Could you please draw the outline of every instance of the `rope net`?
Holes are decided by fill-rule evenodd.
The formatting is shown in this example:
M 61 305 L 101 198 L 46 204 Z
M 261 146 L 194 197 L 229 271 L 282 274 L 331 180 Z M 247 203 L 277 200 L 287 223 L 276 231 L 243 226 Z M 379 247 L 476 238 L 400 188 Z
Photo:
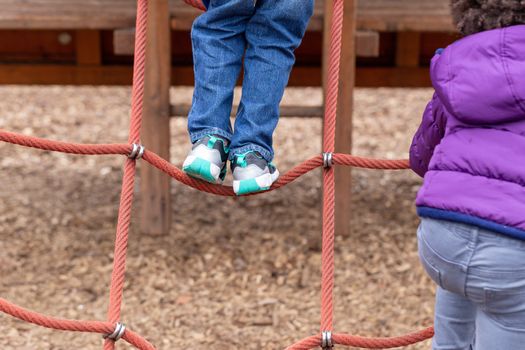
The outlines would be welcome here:
M 106 321 L 88 321 L 70 320 L 52 317 L 35 312 L 16 305 L 0 297 L 0 311 L 26 322 L 44 327 L 63 331 L 97 333 L 105 335 L 104 350 L 114 350 L 116 340 L 122 339 L 139 349 L 148 350 L 156 348 L 141 335 L 123 327 L 120 323 L 126 264 L 126 257 L 136 169 L 136 159 L 128 157 L 140 142 L 145 77 L 148 0 L 137 0 L 136 37 L 132 98 L 131 119 L 127 144 L 80 144 L 49 140 L 6 131 L 0 129 L 0 141 L 43 150 L 82 155 L 126 155 L 117 224 L 108 311 Z M 391 348 L 405 346 L 431 338 L 433 334 L 432 327 L 401 336 L 389 338 L 368 338 L 344 334 L 332 334 L 333 328 L 334 249 L 335 235 L 334 212 L 335 185 L 334 167 L 325 165 L 323 156 L 319 155 L 307 160 L 282 175 L 269 191 L 283 187 L 316 168 L 325 166 L 323 172 L 322 279 L 321 302 L 321 332 L 317 335 L 306 338 L 288 347 L 287 350 L 308 350 L 321 346 L 328 348 L 335 344 L 364 348 L 377 349 Z M 333 0 L 333 19 L 331 31 L 330 56 L 324 124 L 324 154 L 332 155 L 332 165 L 350 166 L 362 168 L 400 170 L 409 168 L 408 160 L 389 160 L 358 157 L 346 154 L 334 153 L 337 106 L 339 91 L 339 75 L 343 28 L 344 0 Z M 166 160 L 146 149 L 142 157 L 146 162 L 180 182 L 201 191 L 223 196 L 234 196 L 232 187 L 215 185 L 191 178 Z M 201 9 L 203 4 L 201 0 L 184 0 L 189 4 Z M 323 334 L 330 334 L 329 344 L 323 338 Z

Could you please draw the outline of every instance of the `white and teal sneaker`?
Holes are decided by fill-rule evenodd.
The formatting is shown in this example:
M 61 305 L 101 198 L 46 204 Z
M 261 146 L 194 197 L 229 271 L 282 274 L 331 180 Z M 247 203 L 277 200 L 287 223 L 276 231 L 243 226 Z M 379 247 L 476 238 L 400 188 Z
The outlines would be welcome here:
M 187 173 L 189 176 L 203 180 L 212 183 L 219 184 L 223 182 L 227 171 L 226 164 L 229 152 L 228 141 L 218 136 L 212 135 L 208 135 L 195 142 L 191 151 L 183 163 L 183 171 Z
M 268 190 L 277 179 L 279 177 L 279 173 L 277 169 L 271 162 L 267 162 L 258 152 L 251 151 L 246 153 L 235 156 L 231 162 L 231 168 L 234 180 L 233 183 L 233 188 L 236 195 L 243 195 Z

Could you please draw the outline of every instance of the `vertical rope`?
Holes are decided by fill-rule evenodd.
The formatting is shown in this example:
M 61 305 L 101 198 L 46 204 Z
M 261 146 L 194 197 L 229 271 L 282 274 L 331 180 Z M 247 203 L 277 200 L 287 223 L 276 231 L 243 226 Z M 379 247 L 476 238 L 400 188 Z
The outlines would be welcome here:
M 132 100 L 132 108 L 128 143 L 139 143 L 140 139 L 140 130 L 142 123 L 143 105 L 144 93 L 147 40 L 148 0 L 137 0 L 136 32 L 135 36 L 134 65 Z
M 335 175 L 333 166 L 323 170 L 323 219 L 322 260 L 321 319 L 321 331 L 333 331 L 333 300 L 334 278 L 335 211 Z M 333 0 L 333 15 L 331 27 L 329 67 L 327 85 L 327 90 L 325 108 L 323 152 L 333 153 L 335 149 L 335 134 L 339 88 L 339 76 L 342 44 L 344 5 L 344 0 Z
M 136 160 L 128 159 L 125 164 L 119 210 L 115 243 L 114 260 L 110 291 L 110 299 L 108 309 L 108 322 L 115 324 L 120 321 L 123 292 L 125 279 L 126 261 L 132 205 L 134 192 L 134 184 L 136 169 Z M 130 143 L 139 143 L 142 120 L 145 77 L 146 45 L 148 2 L 147 0 L 138 0 L 137 6 L 134 73 L 133 78 L 131 118 L 128 141 Z M 115 342 L 109 338 L 104 343 L 104 350 L 113 350 L 115 347 Z
M 333 0 L 333 4 L 330 40 L 330 51 L 328 68 L 327 87 L 325 106 L 324 131 L 323 148 L 324 152 L 335 152 L 335 133 L 339 91 L 339 81 L 341 54 L 342 46 L 343 26 L 344 4 L 344 0 Z

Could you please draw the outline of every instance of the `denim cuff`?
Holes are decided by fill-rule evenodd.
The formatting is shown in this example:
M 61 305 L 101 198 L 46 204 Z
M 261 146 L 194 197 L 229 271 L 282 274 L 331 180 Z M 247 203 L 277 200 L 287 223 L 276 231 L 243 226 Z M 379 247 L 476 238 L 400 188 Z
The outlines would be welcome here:
M 209 128 L 202 131 L 197 132 L 193 133 L 190 133 L 190 137 L 191 143 L 195 143 L 196 142 L 200 139 L 208 135 L 214 135 L 219 136 L 226 139 L 230 143 L 233 135 L 231 133 L 218 128 Z
M 248 152 L 253 151 L 259 152 L 264 159 L 268 162 L 270 162 L 273 160 L 274 154 L 266 149 L 258 145 L 254 144 L 250 144 L 248 145 L 236 148 L 231 148 L 230 151 L 229 159 L 231 160 L 233 159 L 235 155 L 243 154 Z

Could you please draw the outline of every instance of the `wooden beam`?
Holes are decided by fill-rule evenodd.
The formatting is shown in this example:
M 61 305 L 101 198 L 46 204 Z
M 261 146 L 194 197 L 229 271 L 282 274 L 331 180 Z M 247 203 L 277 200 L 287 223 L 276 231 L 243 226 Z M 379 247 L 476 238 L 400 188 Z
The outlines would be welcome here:
M 135 17 L 135 2 L 128 0 L 55 0 L 51 1 L 37 0 L 0 0 L 0 28 L 5 29 L 112 29 L 129 27 L 134 25 Z M 359 8 L 356 28 L 380 31 L 454 31 L 449 8 L 449 0 L 364 0 L 359 2 Z M 170 0 L 170 12 L 173 19 L 173 27 L 179 30 L 187 30 L 191 27 L 192 21 L 201 13 L 179 0 Z M 317 0 L 315 12 L 309 26 L 309 30 L 322 31 L 325 5 L 322 0 Z
M 118 29 L 113 32 L 113 46 L 115 55 L 129 55 L 133 54 L 134 50 L 135 40 L 135 27 L 129 28 Z
M 360 57 L 375 57 L 379 56 L 380 42 L 380 37 L 378 32 L 370 31 L 357 31 L 355 41 L 357 56 Z M 115 29 L 113 36 L 113 40 L 114 54 L 119 55 L 132 55 L 134 50 L 135 31 L 134 28 Z
M 397 68 L 393 67 L 371 67 L 369 68 L 361 68 L 357 69 L 356 82 L 356 86 L 361 87 L 410 87 L 414 88 L 419 87 L 431 87 L 429 68 L 411 67 L 404 68 L 402 67 Z
M 364 0 L 358 2 L 357 27 L 359 29 L 382 31 L 395 31 L 404 30 L 427 31 L 454 31 L 450 14 L 449 4 L 449 0 Z M 182 0 L 176 0 L 172 9 L 172 27 L 178 30 L 188 30 L 191 26 L 192 22 L 201 12 L 191 8 L 180 4 Z M 309 31 L 323 31 L 323 18 L 326 12 L 326 5 L 325 0 L 315 0 L 316 7 L 308 28 Z
M 46 85 L 130 85 L 132 81 L 132 69 L 128 66 L 84 66 L 49 64 L 30 65 L 26 64 L 0 64 L 0 84 L 20 84 L 29 85 L 33 84 Z M 361 67 L 357 69 L 356 86 L 361 87 L 431 87 L 428 67 Z M 316 67 L 295 67 L 290 78 L 290 86 L 306 87 L 313 86 L 321 86 L 322 78 L 321 68 Z M 172 66 L 171 80 L 173 85 L 182 86 L 193 86 L 193 69 L 189 66 Z
M 130 85 L 132 81 L 132 68 L 128 66 L 78 66 L 74 65 L 40 64 L 35 65 L 24 64 L 0 64 L 0 84 L 40 84 L 44 85 L 49 84 L 78 85 Z
M 372 31 L 357 31 L 355 38 L 355 52 L 357 57 L 378 57 L 380 54 L 380 36 L 378 32 Z
M 341 64 L 339 82 L 339 88 L 338 105 L 336 129 L 336 143 L 335 148 L 336 152 L 350 154 L 352 151 L 352 128 L 353 98 L 355 82 L 355 71 L 356 53 L 355 49 L 356 15 L 356 0 L 345 0 L 344 3 L 343 45 L 341 55 Z M 335 225 L 336 233 L 344 237 L 350 236 L 351 232 L 351 223 L 350 221 L 352 188 L 351 177 L 351 168 L 347 167 L 336 167 L 335 172 L 335 176 L 336 186 L 335 191 L 336 195 L 335 200 L 336 205 L 335 216 Z M 329 39 L 332 20 L 332 13 L 333 0 L 326 0 L 325 5 L 325 19 L 324 52 L 323 56 L 324 60 L 324 86 L 327 87 L 328 62 L 330 43 Z
M 446 0 L 364 0 L 359 2 L 359 8 L 357 20 L 357 28 L 360 29 L 366 28 L 371 30 L 396 32 L 397 31 L 420 31 L 424 32 L 433 31 L 443 32 L 455 30 L 450 13 L 450 1 Z
M 142 134 L 142 141 L 146 148 L 158 154 L 165 159 L 170 159 L 170 105 L 169 98 L 171 58 L 168 0 L 148 1 L 148 40 L 146 64 L 146 74 Z M 171 222 L 171 203 L 170 178 L 165 174 L 149 166 L 142 166 L 141 171 L 141 221 L 140 226 L 143 233 L 159 235 L 169 233 Z
M 284 106 L 280 105 L 280 117 L 294 117 L 313 118 L 322 117 L 324 113 L 324 110 L 322 106 Z M 177 104 L 171 106 L 171 116 L 182 116 L 184 117 L 188 115 L 191 105 L 187 104 Z M 231 116 L 233 117 L 237 114 L 238 105 L 234 105 L 232 109 Z
M 112 29 L 122 27 L 128 27 L 134 25 L 135 19 L 136 5 L 134 1 L 124 0 L 55 0 L 51 1 L 31 0 L 0 0 L 0 5 L 2 9 L 0 12 L 0 28 L 13 29 Z
M 399 67 L 418 67 L 420 62 L 421 38 L 421 33 L 417 32 L 397 32 L 396 59 L 396 65 Z
M 75 39 L 76 45 L 76 61 L 78 65 L 100 65 L 102 61 L 101 46 L 101 41 L 100 32 L 97 30 L 77 30 Z
M 135 37 L 135 28 L 134 27 L 130 28 L 126 28 L 118 29 L 113 32 L 113 50 L 115 55 L 132 55 L 134 51 Z

